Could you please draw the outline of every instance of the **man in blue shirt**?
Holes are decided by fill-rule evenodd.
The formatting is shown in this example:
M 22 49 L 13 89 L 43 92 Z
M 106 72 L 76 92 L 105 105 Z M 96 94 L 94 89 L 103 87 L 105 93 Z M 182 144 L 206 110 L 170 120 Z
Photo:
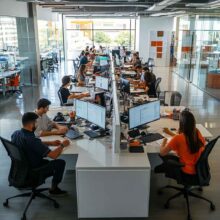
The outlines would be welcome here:
M 46 177 L 53 176 L 51 189 L 48 191 L 52 195 L 61 195 L 67 192 L 62 190 L 57 185 L 62 181 L 63 175 L 65 168 L 65 161 L 57 158 L 62 152 L 63 148 L 69 145 L 69 141 L 65 140 L 62 142 L 58 140 L 55 141 L 43 142 L 35 136 L 34 132 L 36 128 L 36 123 L 38 115 L 32 112 L 28 112 L 23 115 L 22 120 L 23 128 L 13 133 L 11 138 L 13 143 L 23 150 L 26 155 L 30 165 L 34 169 L 44 167 L 40 172 L 41 175 L 46 178 Z M 48 145 L 53 146 L 57 146 L 57 148 L 53 150 L 49 149 Z M 47 160 L 43 158 L 48 157 L 55 160 Z
M 88 60 L 89 52 L 86 52 L 85 55 L 83 55 L 80 59 L 80 66 L 84 64 L 85 66 L 89 61 Z

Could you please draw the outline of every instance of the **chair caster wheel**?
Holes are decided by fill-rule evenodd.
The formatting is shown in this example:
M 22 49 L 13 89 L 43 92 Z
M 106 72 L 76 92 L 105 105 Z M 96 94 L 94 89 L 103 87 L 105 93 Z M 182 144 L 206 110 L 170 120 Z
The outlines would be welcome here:
M 203 188 L 201 187 L 199 187 L 198 190 L 199 192 L 203 192 Z
M 169 203 L 166 203 L 164 206 L 165 209 L 169 209 L 170 205 L 169 207 Z
M 210 208 L 213 212 L 216 208 L 215 205 L 213 203 L 210 205 Z
M 163 191 L 159 189 L 157 192 L 158 195 L 162 195 L 163 193 Z
M 4 207 L 8 207 L 8 201 L 5 201 L 3 204 Z
M 54 208 L 58 209 L 60 206 L 58 203 L 54 203 Z
M 187 220 L 192 220 L 191 216 L 189 215 L 188 214 Z
M 25 215 L 20 219 L 22 220 L 26 220 L 26 215 Z

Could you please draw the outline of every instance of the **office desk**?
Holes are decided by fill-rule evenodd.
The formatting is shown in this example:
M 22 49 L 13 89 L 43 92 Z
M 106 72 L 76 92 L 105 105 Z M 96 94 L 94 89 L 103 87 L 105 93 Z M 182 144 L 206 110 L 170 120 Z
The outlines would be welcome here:
M 121 75 L 129 77 L 132 77 L 136 75 L 137 73 L 135 71 L 131 70 L 132 71 L 127 70 L 127 71 L 122 70 L 121 73 Z
M 10 71 L 0 72 L 0 81 L 2 81 L 2 88 L 3 96 L 5 96 L 6 92 L 7 78 L 11 77 L 12 76 L 18 74 L 16 73 L 20 73 L 21 70 L 12 70 L 14 71 Z
M 85 135 L 82 139 L 72 140 L 70 146 L 63 150 L 63 154 L 77 154 L 78 156 L 76 167 L 77 204 L 78 208 L 78 218 L 96 218 L 137 217 L 147 217 L 148 215 L 150 184 L 150 164 L 147 155 L 142 153 L 136 154 L 131 154 L 127 152 L 113 153 L 111 146 L 112 146 L 112 136 L 107 136 L 102 138 L 91 140 Z M 61 107 L 63 108 L 52 108 L 48 115 L 53 117 L 57 111 L 68 111 L 73 108 Z M 63 138 L 59 136 L 51 136 L 47 137 L 43 137 L 42 140 L 54 140 L 58 139 L 62 140 Z M 78 128 L 82 131 L 85 128 Z
M 144 89 L 138 89 L 130 88 L 130 94 L 133 94 L 131 95 L 136 94 L 141 94 L 146 93 L 147 95 L 147 91 Z

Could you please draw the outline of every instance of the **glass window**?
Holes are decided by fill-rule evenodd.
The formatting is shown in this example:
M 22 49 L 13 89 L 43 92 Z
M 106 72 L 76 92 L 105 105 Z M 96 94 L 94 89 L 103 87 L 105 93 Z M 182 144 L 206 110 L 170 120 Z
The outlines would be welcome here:
M 0 17 L 0 50 L 15 51 L 17 51 L 18 46 L 17 33 L 16 18 L 10 17 Z
M 66 29 L 67 59 L 72 59 L 80 54 L 81 51 L 85 49 L 86 46 L 92 47 L 94 44 L 97 49 L 101 45 L 110 49 L 115 48 L 119 46 L 126 46 L 128 50 L 133 50 L 135 46 L 135 25 L 136 19 L 97 19 L 77 19 L 69 17 L 66 17 L 65 21 L 66 23 Z

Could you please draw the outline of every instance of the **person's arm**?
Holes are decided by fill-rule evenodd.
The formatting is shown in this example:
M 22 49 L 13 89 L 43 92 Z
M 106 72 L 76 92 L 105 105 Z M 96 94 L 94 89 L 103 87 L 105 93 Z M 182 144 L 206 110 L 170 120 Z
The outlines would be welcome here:
M 173 132 L 168 128 L 163 128 L 163 132 L 173 137 L 174 136 L 177 134 Z
M 60 140 L 56 140 L 54 141 L 42 141 L 43 143 L 44 144 L 48 146 L 58 146 L 62 143 L 61 142 Z
M 167 145 L 167 143 L 168 139 L 166 138 L 164 138 L 160 148 L 160 155 L 163 156 L 167 155 L 172 149 Z
M 69 141 L 68 140 L 64 140 L 61 144 L 61 145 L 57 147 L 57 148 L 52 151 L 51 151 L 47 154 L 47 158 L 48 157 L 52 159 L 55 159 L 59 157 L 65 147 L 69 145 Z
M 59 125 L 58 123 L 54 123 L 54 128 L 58 130 L 60 133 L 64 134 L 68 131 L 68 127 L 67 126 Z
M 57 135 L 61 135 L 64 133 L 58 130 L 53 130 L 51 131 L 41 131 L 39 136 L 41 137 L 48 136 Z

